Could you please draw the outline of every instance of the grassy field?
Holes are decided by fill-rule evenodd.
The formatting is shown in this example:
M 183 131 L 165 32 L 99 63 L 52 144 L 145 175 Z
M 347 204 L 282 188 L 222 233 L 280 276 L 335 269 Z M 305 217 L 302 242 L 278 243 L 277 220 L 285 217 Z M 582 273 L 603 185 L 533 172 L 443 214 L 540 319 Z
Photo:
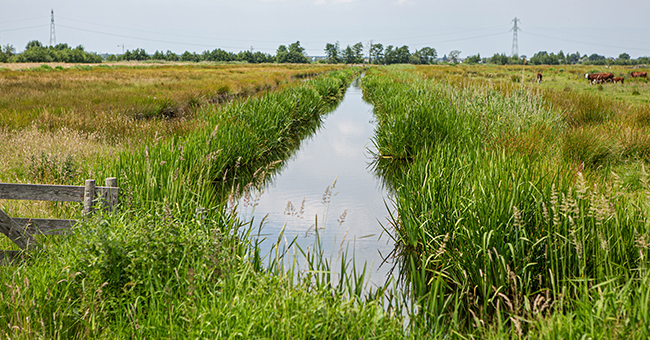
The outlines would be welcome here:
M 206 128 L 210 123 L 210 116 L 226 103 L 278 90 L 335 68 L 315 65 L 280 66 L 276 65 L 218 65 L 212 64 L 172 65 L 154 64 L 105 65 L 90 67 L 86 65 L 58 68 L 45 65 L 19 70 L 0 70 L 0 143 L 13 146 L 0 148 L 0 181 L 19 183 L 68 184 L 81 185 L 85 179 L 96 176 L 95 169 L 128 150 L 135 151 L 144 143 L 157 143 L 173 137 L 181 137 Z M 3 203 L 4 208 L 15 214 L 36 217 L 58 217 L 69 215 L 70 211 L 59 207 L 70 205 L 45 203 L 29 204 L 14 201 Z
M 643 79 L 620 84 L 588 85 L 583 73 L 597 70 L 588 67 L 398 66 L 369 68 L 361 81 L 365 99 L 373 104 L 378 125 L 374 139 L 378 152 L 375 169 L 395 194 L 397 210 L 391 225 L 401 272 L 398 282 L 370 292 L 362 290 L 363 272 L 344 267 L 340 279 L 334 279 L 329 262 L 320 255 L 318 244 L 306 249 L 282 247 L 281 237 L 272 253 L 261 255 L 251 235 L 255 231 L 227 207 L 226 200 L 250 186 L 261 184 L 318 127 L 322 116 L 336 107 L 349 84 L 365 70 L 314 66 L 186 65 L 120 66 L 60 69 L 0 70 L 2 143 L 0 181 L 79 184 L 86 178 L 118 177 L 123 203 L 119 214 L 93 216 L 67 236 L 39 237 L 42 249 L 20 264 L 0 270 L 0 336 L 10 338 L 313 338 L 318 339 L 467 338 L 647 338 L 650 334 L 650 278 L 646 270 L 650 253 L 650 190 L 646 166 L 650 156 L 648 85 Z M 5 201 L 0 206 L 14 216 L 78 217 L 80 206 L 43 203 L 28 205 Z M 290 251 L 306 258 L 307 268 L 297 268 Z M 531 82 L 537 71 L 544 74 L 542 85 Z
M 0 335 L 9 338 L 188 338 L 350 338 L 357 339 L 400 338 L 404 337 L 402 320 L 381 308 L 381 294 L 362 300 L 353 278 L 330 282 L 326 261 L 307 254 L 311 267 L 296 268 L 283 260 L 285 253 L 279 249 L 273 255 L 260 254 L 250 237 L 251 229 L 226 208 L 224 193 L 253 180 L 261 181 L 272 172 L 272 166 L 290 155 L 299 140 L 314 130 L 323 115 L 336 106 L 351 81 L 359 75 L 359 68 L 333 72 L 243 101 L 201 108 L 205 123 L 191 133 L 144 141 L 89 166 L 96 177 L 117 176 L 123 202 L 119 214 L 107 215 L 97 214 L 73 230 L 71 235 L 39 239 L 42 249 L 33 253 L 24 263 L 0 271 L 0 280 L 5 284 L 0 287 Z
M 375 166 L 396 193 L 397 212 L 393 222 L 402 278 L 420 306 L 414 328 L 426 328 L 443 337 L 507 338 L 512 337 L 548 338 L 619 337 L 646 338 L 650 331 L 644 321 L 649 311 L 647 301 L 650 291 L 647 272 L 650 232 L 646 162 L 650 154 L 644 143 L 648 125 L 639 116 L 648 109 L 584 87 L 579 91 L 560 91 L 528 82 L 513 81 L 511 69 L 491 67 L 435 67 L 390 67 L 367 73 L 363 80 L 364 96 L 374 105 L 378 123 L 375 141 L 381 156 Z M 568 85 L 581 89 L 580 79 L 567 78 Z M 536 74 L 537 69 L 527 68 L 523 76 Z

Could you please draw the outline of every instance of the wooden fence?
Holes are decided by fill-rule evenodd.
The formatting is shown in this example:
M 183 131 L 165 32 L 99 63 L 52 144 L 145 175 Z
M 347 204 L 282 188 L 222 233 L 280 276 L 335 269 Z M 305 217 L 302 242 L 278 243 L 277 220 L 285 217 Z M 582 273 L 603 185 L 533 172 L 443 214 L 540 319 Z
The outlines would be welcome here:
M 33 200 L 67 202 L 83 202 L 84 206 L 83 212 L 84 216 L 91 214 L 96 205 L 107 211 L 112 210 L 119 202 L 119 190 L 116 177 L 106 178 L 105 187 L 95 187 L 95 180 L 90 179 L 85 182 L 84 186 L 22 184 L 0 183 L 0 199 L 19 200 Z M 79 221 L 67 219 L 12 218 L 0 209 L 0 231 L 10 239 L 23 250 L 33 249 L 37 244 L 33 234 L 55 235 L 65 233 Z M 6 259 L 10 260 L 20 253 L 19 251 L 0 251 L 0 260 Z

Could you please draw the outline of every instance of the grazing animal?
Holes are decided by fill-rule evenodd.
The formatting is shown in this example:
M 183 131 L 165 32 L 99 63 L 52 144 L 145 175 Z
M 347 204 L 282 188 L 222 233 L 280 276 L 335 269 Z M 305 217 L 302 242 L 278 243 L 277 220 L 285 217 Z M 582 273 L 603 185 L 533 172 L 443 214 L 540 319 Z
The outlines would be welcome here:
M 647 72 L 631 72 L 631 77 L 635 78 L 640 77 L 645 77 L 643 78 L 647 77 Z
M 591 84 L 600 83 L 601 83 L 605 81 L 612 81 L 614 77 L 614 74 L 610 73 L 600 73 L 588 74 L 589 73 L 585 74 L 585 78 L 588 79 Z
M 624 84 L 624 78 L 622 77 L 616 77 L 612 79 L 614 80 L 613 81 L 614 83 L 621 82 L 621 84 Z
M 543 79 L 542 73 L 538 72 L 536 77 L 537 79 L 537 83 L 541 83 L 542 81 L 542 77 Z

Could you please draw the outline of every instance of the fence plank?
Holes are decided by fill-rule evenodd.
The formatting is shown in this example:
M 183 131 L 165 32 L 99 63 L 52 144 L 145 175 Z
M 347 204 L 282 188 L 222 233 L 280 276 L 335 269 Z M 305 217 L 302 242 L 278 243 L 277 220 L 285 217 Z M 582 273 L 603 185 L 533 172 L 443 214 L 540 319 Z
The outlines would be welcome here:
M 22 249 L 28 249 L 32 248 L 36 246 L 36 241 L 30 234 L 26 232 L 24 228 L 17 223 L 3 211 L 0 208 L 0 231 L 8 237 L 17 245 Z
M 55 235 L 59 235 L 67 233 L 71 227 L 75 225 L 79 221 L 68 219 L 47 219 L 25 218 L 13 218 L 13 220 L 23 227 L 28 233 L 33 234 Z
M 78 186 L 50 185 L 24 184 L 0 183 L 0 199 L 25 200 L 59 201 L 64 202 L 82 202 L 84 195 L 84 187 Z

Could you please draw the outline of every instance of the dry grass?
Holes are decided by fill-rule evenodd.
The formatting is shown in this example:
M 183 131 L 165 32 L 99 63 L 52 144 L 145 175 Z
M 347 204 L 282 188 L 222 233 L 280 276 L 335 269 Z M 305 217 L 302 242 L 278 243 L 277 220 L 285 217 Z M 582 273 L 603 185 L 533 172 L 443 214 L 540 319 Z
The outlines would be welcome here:
M 447 82 L 457 88 L 487 86 L 509 96 L 515 95 L 524 91 L 541 98 L 546 108 L 561 113 L 566 127 L 559 136 L 548 131 L 532 130 L 525 134 L 502 135 L 496 142 L 517 153 L 534 154 L 554 143 L 566 161 L 574 162 L 577 166 L 583 163 L 595 169 L 636 160 L 647 161 L 650 157 L 650 140 L 647 136 L 650 130 L 650 84 L 644 79 L 632 79 L 628 76 L 625 84 L 608 83 L 600 85 L 590 85 L 584 78 L 584 73 L 603 72 L 612 72 L 618 76 L 629 74 L 630 70 L 623 67 L 614 67 L 610 69 L 594 66 L 559 65 L 553 66 L 529 66 L 461 65 L 457 66 L 418 66 L 416 71 L 429 77 Z M 544 74 L 544 81 L 538 85 L 534 80 L 537 72 Z
M 197 64 L 185 65 L 162 63 L 119 63 L 112 66 L 65 65 L 69 69 L 53 68 L 60 65 L 47 66 L 19 64 L 31 68 L 23 70 L 0 70 L 0 139 L 0 182 L 81 185 L 85 179 L 93 178 L 101 182 L 104 178 L 117 175 L 92 173 L 92 169 L 103 168 L 97 165 L 127 150 L 133 150 L 147 140 L 157 141 L 176 136 L 188 135 L 205 127 L 208 120 L 223 103 L 276 89 L 334 68 L 330 66 L 310 65 L 231 65 Z M 12 216 L 68 218 L 80 211 L 78 204 L 19 201 L 0 201 L 0 208 Z

